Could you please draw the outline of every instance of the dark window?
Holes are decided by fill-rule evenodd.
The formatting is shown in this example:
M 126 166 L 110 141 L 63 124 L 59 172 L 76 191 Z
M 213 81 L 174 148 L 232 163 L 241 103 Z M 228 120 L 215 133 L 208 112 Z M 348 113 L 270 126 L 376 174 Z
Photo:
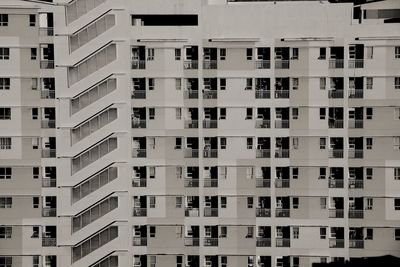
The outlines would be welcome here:
M 132 16 L 132 25 L 138 25 L 139 20 L 141 26 L 198 26 L 198 15 L 194 14 L 136 14 Z
M 0 60 L 9 60 L 10 54 L 9 48 L 0 48 Z
M 29 17 L 29 26 L 34 27 L 36 26 L 36 15 L 32 14 L 30 14 Z
M 327 59 L 326 58 L 326 48 L 324 47 L 322 48 L 320 48 L 319 55 L 318 59 L 323 60 Z
M 8 14 L 0 14 L 0 26 L 8 26 Z
M 37 58 L 37 49 L 35 48 L 31 48 L 31 60 L 36 60 Z
M 0 90 L 9 90 L 10 88 L 10 78 L 0 78 Z
M 246 51 L 246 56 L 247 60 L 252 60 L 253 54 L 253 49 L 251 48 L 247 48 Z

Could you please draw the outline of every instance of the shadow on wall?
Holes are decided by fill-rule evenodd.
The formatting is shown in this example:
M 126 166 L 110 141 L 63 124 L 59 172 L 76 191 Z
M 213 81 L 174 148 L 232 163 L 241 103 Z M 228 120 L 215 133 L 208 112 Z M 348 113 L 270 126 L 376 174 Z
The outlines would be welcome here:
M 348 261 L 342 262 L 320 263 L 315 263 L 311 266 L 313 267 L 376 267 L 380 266 L 385 267 L 399 267 L 400 265 L 400 258 L 394 257 L 396 256 L 387 255 L 386 256 L 378 257 L 360 258 L 352 259 Z

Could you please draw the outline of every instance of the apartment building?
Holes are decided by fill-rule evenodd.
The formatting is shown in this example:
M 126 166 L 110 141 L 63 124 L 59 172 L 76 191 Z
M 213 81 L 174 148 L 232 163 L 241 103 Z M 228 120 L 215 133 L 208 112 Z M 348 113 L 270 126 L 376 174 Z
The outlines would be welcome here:
M 356 258 L 387 255 L 400 256 L 400 27 L 400 3 L 396 0 L 372 1 L 126 0 L 59 0 L 37 1 L 5 0 L 0 2 L 0 267 L 109 267 L 309 267 L 314 263 L 340 261 Z

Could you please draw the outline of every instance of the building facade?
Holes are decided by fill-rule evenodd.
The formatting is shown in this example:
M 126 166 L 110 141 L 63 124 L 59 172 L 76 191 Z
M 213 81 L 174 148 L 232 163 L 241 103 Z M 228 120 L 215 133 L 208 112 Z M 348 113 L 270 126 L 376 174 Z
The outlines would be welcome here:
M 0 2 L 0 267 L 79 267 L 127 266 L 140 267 L 307 267 L 320 262 L 342 261 L 354 258 L 388 255 L 400 256 L 400 54 L 399 1 L 318 1 L 148 0 L 63 0 L 35 1 L 5 0 Z

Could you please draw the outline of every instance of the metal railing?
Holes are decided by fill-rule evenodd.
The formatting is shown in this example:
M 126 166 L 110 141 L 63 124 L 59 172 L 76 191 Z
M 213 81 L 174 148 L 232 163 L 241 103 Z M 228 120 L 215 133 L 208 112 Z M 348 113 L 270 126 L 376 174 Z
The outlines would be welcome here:
M 256 158 L 270 158 L 271 156 L 271 154 L 270 149 L 257 149 L 256 152 Z
M 197 129 L 198 127 L 198 120 L 185 120 L 184 127 L 186 129 Z
M 363 149 L 349 149 L 348 152 L 348 158 L 363 158 Z
M 329 238 L 329 247 L 332 248 L 344 248 L 344 239 Z
M 338 120 L 340 119 L 337 119 L 333 120 L 329 120 L 328 123 L 329 128 L 343 128 L 344 126 L 344 121 L 342 119 Z
M 364 211 L 362 210 L 350 209 L 348 214 L 349 218 L 354 219 L 360 219 L 364 218 Z
M 135 158 L 143 158 L 147 157 L 147 150 L 145 149 L 132 149 L 132 157 Z
M 290 65 L 290 61 L 289 60 L 275 59 L 275 68 L 278 69 L 289 69 Z
M 364 248 L 364 240 L 361 239 L 361 240 L 350 239 L 349 242 L 349 248 Z
M 290 179 L 275 179 L 275 187 L 278 188 L 289 188 L 290 186 Z
M 364 181 L 361 179 L 349 179 L 349 188 L 352 189 L 362 189 L 364 186 Z
M 217 69 L 217 60 L 203 60 L 203 69 Z
M 55 158 L 56 156 L 56 149 L 44 148 L 42 150 L 42 158 Z
M 276 208 L 275 211 L 275 217 L 290 217 L 290 209 Z
M 132 216 L 137 217 L 143 217 L 147 216 L 147 208 L 142 208 L 134 207 L 133 209 Z
M 42 210 L 42 217 L 56 217 L 57 213 L 57 209 L 55 208 L 47 207 L 43 207 Z
M 271 123 L 270 120 L 256 120 L 255 123 L 255 128 L 269 128 L 271 127 Z
M 344 90 L 342 89 L 337 89 L 333 90 L 328 90 L 328 98 L 337 99 L 342 99 L 344 96 Z
M 275 120 L 275 128 L 289 128 L 290 123 L 289 120 Z
M 290 238 L 276 238 L 276 247 L 290 247 Z
M 290 94 L 290 91 L 288 90 L 275 90 L 275 98 L 278 99 L 288 99 Z
M 363 120 L 361 119 L 352 119 L 348 121 L 349 127 L 350 128 L 360 129 L 363 128 Z
M 41 60 L 40 63 L 40 69 L 54 69 L 54 60 Z
M 199 209 L 200 208 L 187 208 L 186 206 L 185 211 L 185 217 L 199 217 L 200 214 Z
M 187 99 L 198 99 L 199 91 L 197 90 L 187 90 L 185 91 L 184 92 L 184 98 Z
M 271 61 L 269 60 L 256 60 L 255 63 L 255 68 L 258 69 L 270 69 L 271 65 Z
M 41 128 L 45 128 L 43 129 L 50 128 L 55 128 L 56 126 L 56 120 L 49 120 L 45 119 L 41 121 Z
M 52 178 L 43 178 L 42 181 L 42 187 L 56 187 L 56 179 Z
M 217 158 L 218 156 L 218 149 L 204 149 L 203 152 L 203 157 L 206 158 Z
M 141 120 L 132 120 L 131 122 L 132 128 L 146 128 L 146 120 L 139 119 Z
M 330 149 L 329 152 L 329 158 L 343 158 L 343 149 Z
M 182 63 L 184 64 L 184 69 L 198 69 L 198 61 L 196 60 L 186 60 Z
M 255 98 L 258 99 L 270 99 L 271 97 L 271 91 L 269 90 L 256 90 L 255 93 Z
M 185 178 L 184 181 L 184 186 L 187 187 L 191 187 L 195 188 L 199 187 L 199 179 Z
M 256 208 L 256 217 L 271 217 L 271 209 L 267 208 Z
M 198 158 L 199 156 L 199 151 L 198 149 L 194 149 L 188 148 L 184 150 L 184 157 L 187 158 Z
M 344 210 L 342 209 L 329 209 L 329 218 L 344 218 Z
M 204 178 L 204 185 L 202 186 L 207 187 L 211 187 L 213 188 L 218 187 L 218 179 Z
M 133 178 L 132 181 L 132 187 L 147 187 L 147 180 L 144 178 Z
M 344 186 L 344 180 L 342 179 L 329 179 L 328 182 L 328 187 L 331 188 L 343 188 Z
M 54 28 L 52 27 L 40 27 L 39 30 L 39 35 L 42 36 L 54 36 Z
M 218 128 L 218 120 L 212 120 L 206 119 L 208 120 L 203 120 L 203 128 L 211 129 L 212 128 Z
M 218 96 L 217 90 L 204 90 L 203 93 L 203 99 L 217 99 L 217 94 Z
M 271 182 L 271 180 L 270 179 L 256 178 L 256 188 L 270 188 Z
M 131 94 L 131 99 L 146 99 L 146 91 L 144 90 L 133 90 Z
M 204 246 L 218 246 L 218 238 L 204 237 Z
M 342 59 L 329 59 L 329 68 L 331 69 L 344 68 L 344 60 Z
M 364 59 L 349 59 L 348 63 L 348 67 L 351 68 L 364 68 Z
M 349 96 L 347 97 L 351 98 L 362 99 L 364 96 L 363 92 L 365 91 L 362 89 L 349 89 L 348 94 L 349 92 Z
M 133 246 L 147 246 L 147 238 L 145 237 L 133 237 L 132 244 L 133 242 Z
M 42 246 L 45 247 L 55 247 L 57 244 L 56 238 L 48 237 L 42 237 Z
M 275 158 L 288 158 L 290 157 L 290 153 L 289 149 L 276 149 L 275 152 Z
M 186 237 L 184 239 L 184 245 L 187 246 L 195 246 L 195 247 L 199 246 L 200 242 L 200 238 Z
M 41 90 L 41 99 L 55 99 L 55 90 L 52 90 L 45 89 Z
M 146 65 L 146 61 L 144 60 L 132 60 L 131 64 L 131 68 L 134 69 L 145 69 Z
M 218 208 L 204 207 L 204 217 L 217 217 L 218 215 Z
M 256 247 L 271 247 L 271 238 L 257 237 L 256 242 Z

